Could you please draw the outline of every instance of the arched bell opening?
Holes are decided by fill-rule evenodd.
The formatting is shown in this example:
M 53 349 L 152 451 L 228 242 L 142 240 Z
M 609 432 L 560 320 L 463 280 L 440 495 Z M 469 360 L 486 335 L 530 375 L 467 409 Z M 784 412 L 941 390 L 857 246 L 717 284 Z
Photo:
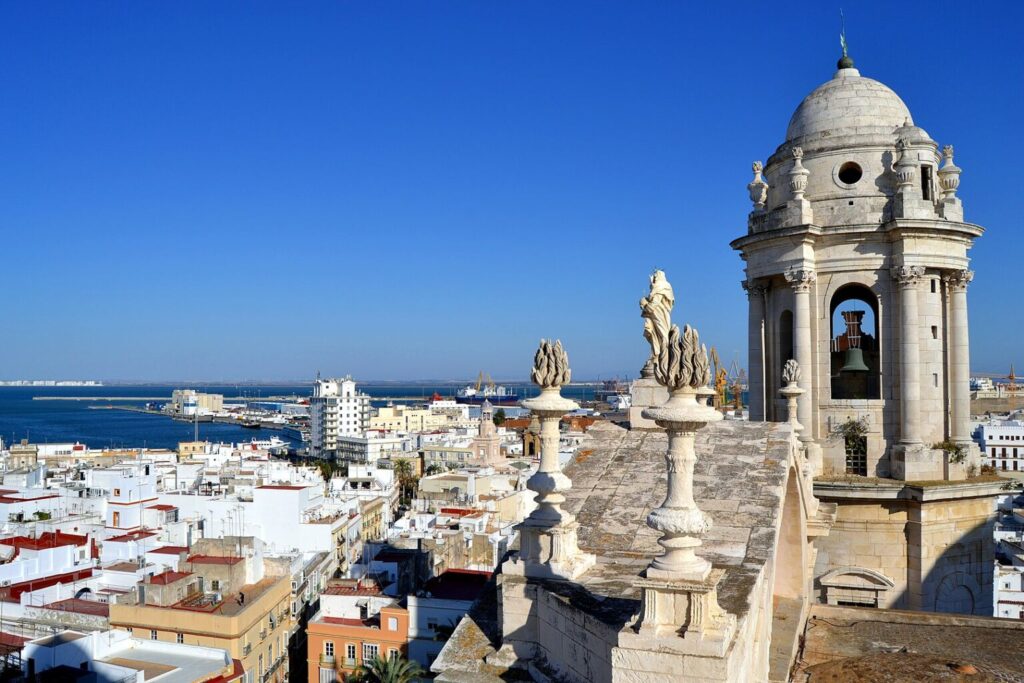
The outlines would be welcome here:
M 841 288 L 833 295 L 830 305 L 831 316 L 830 355 L 831 395 L 833 399 L 880 399 L 880 347 L 878 339 L 878 300 L 874 293 L 864 285 L 852 284 Z

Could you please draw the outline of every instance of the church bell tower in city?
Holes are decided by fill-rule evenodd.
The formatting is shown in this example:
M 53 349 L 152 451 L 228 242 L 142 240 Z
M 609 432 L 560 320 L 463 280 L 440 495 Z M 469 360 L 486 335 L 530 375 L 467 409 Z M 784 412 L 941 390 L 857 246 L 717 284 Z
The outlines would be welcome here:
M 794 358 L 800 366 L 798 420 L 816 497 L 837 516 L 831 535 L 818 541 L 815 589 L 823 602 L 991 615 L 992 565 L 991 515 L 998 484 L 976 476 L 982 461 L 970 434 L 969 353 L 967 290 L 973 277 L 967 252 L 984 229 L 966 221 L 958 192 L 961 170 L 954 164 L 952 146 L 941 147 L 914 120 L 905 102 L 890 87 L 861 75 L 845 52 L 832 77 L 804 98 L 790 120 L 784 141 L 764 163 L 753 162 L 754 177 L 747 187 L 753 205 L 745 235 L 731 242 L 747 264 L 743 284 L 749 299 L 750 420 L 784 421 L 787 416 L 782 374 L 786 362 Z

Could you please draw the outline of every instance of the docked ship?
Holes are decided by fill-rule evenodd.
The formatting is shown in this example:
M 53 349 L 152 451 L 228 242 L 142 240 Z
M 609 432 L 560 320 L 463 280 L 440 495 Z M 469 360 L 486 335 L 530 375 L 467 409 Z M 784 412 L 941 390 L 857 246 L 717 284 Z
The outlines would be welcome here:
M 489 401 L 493 405 L 516 405 L 520 399 L 518 392 L 513 388 L 496 385 L 489 375 L 485 383 L 483 374 L 481 371 L 475 385 L 470 384 L 456 392 L 456 402 L 467 404 L 481 404 L 485 401 Z

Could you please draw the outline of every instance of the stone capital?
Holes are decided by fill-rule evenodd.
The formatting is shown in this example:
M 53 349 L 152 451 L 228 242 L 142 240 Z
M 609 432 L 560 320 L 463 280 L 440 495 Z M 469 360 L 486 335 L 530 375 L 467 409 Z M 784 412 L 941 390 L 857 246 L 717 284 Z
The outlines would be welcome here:
M 964 269 L 962 270 L 956 270 L 945 273 L 942 279 L 952 291 L 965 291 L 969 283 L 973 280 L 974 272 L 970 270 Z
M 748 297 L 748 299 L 759 297 L 763 297 L 767 291 L 768 287 L 757 283 L 753 280 L 742 280 L 740 283 Z
M 895 267 L 890 269 L 891 275 L 901 288 L 911 288 L 915 287 L 919 284 L 925 273 L 925 268 L 921 266 L 904 266 Z
M 816 280 L 816 274 L 814 270 L 794 267 L 786 270 L 784 276 L 788 284 L 798 293 L 805 292 L 809 292 L 811 287 Z

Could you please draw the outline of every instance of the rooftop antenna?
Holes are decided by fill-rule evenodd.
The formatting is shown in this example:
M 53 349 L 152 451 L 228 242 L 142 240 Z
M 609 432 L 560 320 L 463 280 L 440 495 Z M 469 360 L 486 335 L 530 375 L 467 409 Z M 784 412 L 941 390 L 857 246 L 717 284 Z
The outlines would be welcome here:
M 854 67 L 854 61 L 849 57 L 845 29 L 845 15 L 840 7 L 841 25 L 840 41 L 842 52 L 842 56 L 837 65 L 839 69 L 846 69 Z

